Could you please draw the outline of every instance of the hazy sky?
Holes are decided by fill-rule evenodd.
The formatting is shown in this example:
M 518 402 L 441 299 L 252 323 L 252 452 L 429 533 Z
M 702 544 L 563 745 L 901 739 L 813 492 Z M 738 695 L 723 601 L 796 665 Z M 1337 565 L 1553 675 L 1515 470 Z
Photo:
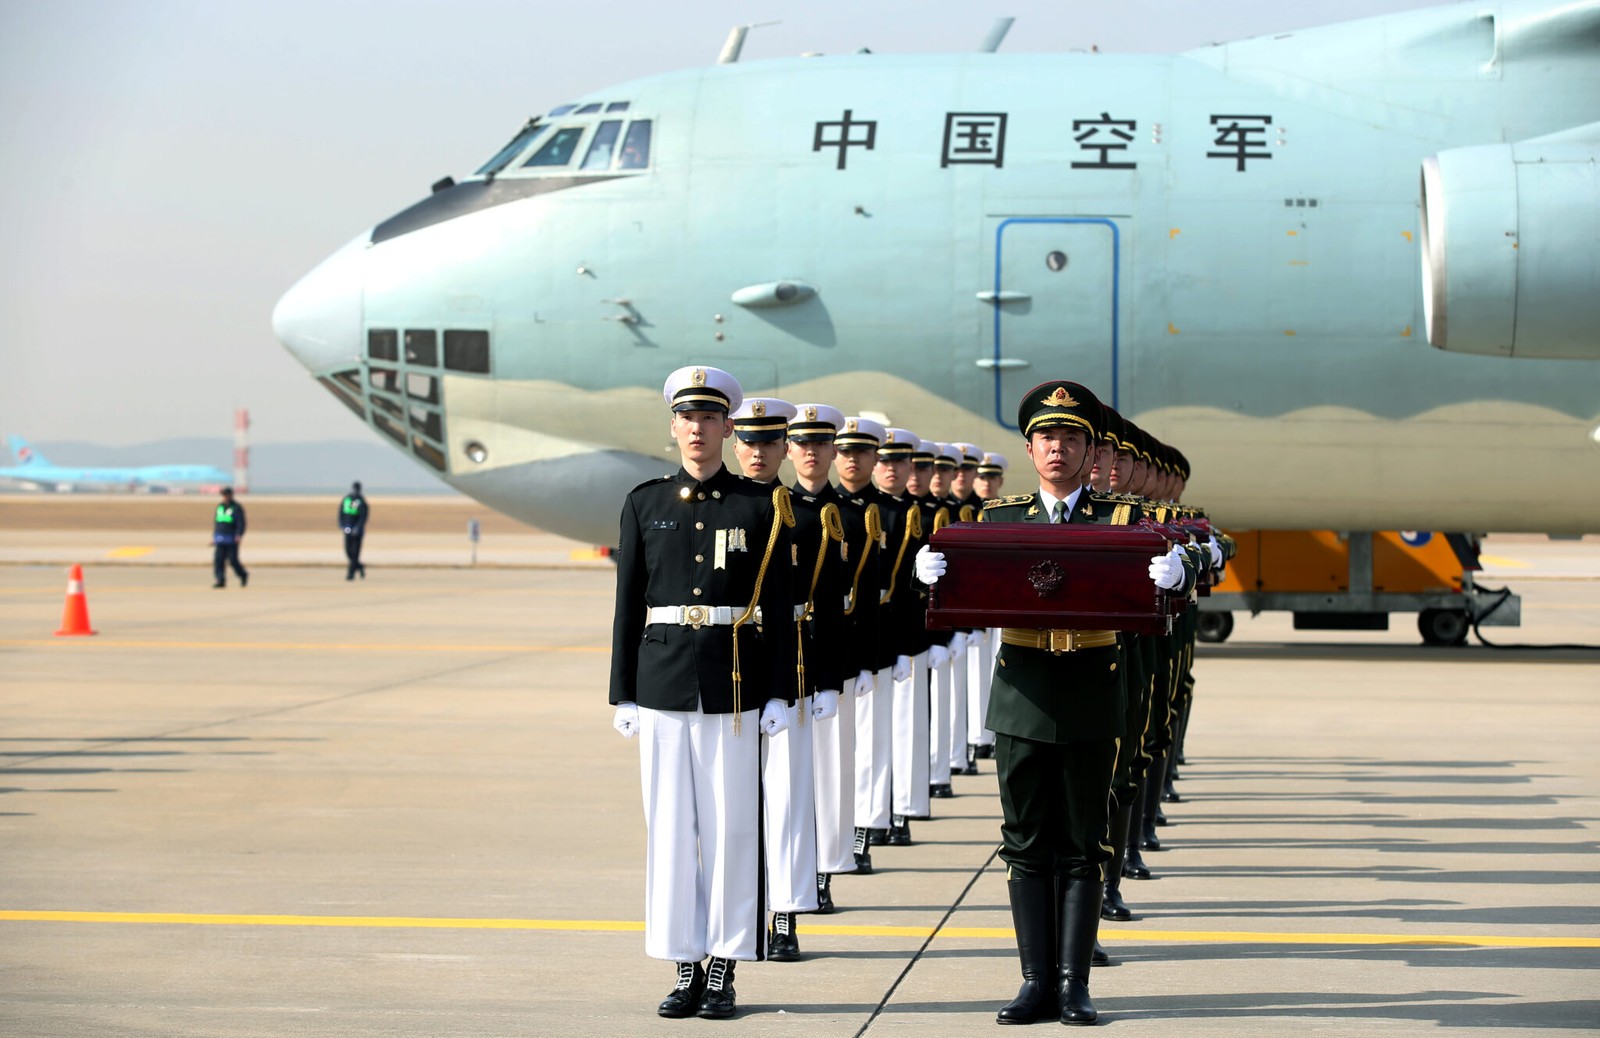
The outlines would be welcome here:
M 356 233 L 422 197 L 439 176 L 469 174 L 529 116 L 586 91 L 647 74 L 712 63 L 731 25 L 783 19 L 751 34 L 744 60 L 814 51 L 943 52 L 974 50 L 998 15 L 1018 17 L 1004 51 L 1167 51 L 1431 4 L 1417 0 L 1209 0 L 1205 2 L 998 2 L 814 0 L 804 4 L 613 0 L 609 3 L 557 4 L 542 0 L 0 0 L 0 432 L 121 445 L 171 437 L 230 435 L 233 408 L 250 407 L 257 443 L 371 437 L 273 338 L 269 318 L 276 300 L 302 274 Z

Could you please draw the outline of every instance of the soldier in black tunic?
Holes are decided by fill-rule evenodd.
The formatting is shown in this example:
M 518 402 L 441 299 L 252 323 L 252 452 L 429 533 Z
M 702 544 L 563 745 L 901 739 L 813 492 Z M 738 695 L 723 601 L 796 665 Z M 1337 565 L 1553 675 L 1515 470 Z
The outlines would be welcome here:
M 757 485 L 725 469 L 721 446 L 734 429 L 728 415 L 743 399 L 737 380 L 717 368 L 693 367 L 674 372 L 663 387 L 683 465 L 676 473 L 641 485 L 630 492 L 622 507 L 610 689 L 618 732 L 641 736 L 641 770 L 647 831 L 646 953 L 677 965 L 677 983 L 657 1009 L 661 1016 L 723 1018 L 735 1013 L 734 963 L 764 957 L 760 811 L 760 735 L 781 733 L 795 693 L 789 526 L 793 521 L 786 488 Z M 758 627 L 756 609 L 777 622 Z

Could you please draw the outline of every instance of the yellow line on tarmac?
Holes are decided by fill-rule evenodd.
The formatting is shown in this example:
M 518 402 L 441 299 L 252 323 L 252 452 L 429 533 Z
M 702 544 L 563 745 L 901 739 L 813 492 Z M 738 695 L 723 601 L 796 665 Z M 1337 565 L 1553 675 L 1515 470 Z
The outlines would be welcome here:
M 0 910 L 0 922 L 59 922 L 164 925 L 204 925 L 519 930 L 579 932 L 643 932 L 643 922 L 611 920 L 558 920 L 434 917 L 397 917 Z M 1173 942 L 1341 945 L 1411 945 L 1546 948 L 1600 948 L 1600 937 L 1227 931 L 1200 931 L 1101 929 L 1104 938 L 1134 942 Z M 934 932 L 931 927 L 806 924 L 799 927 L 802 934 L 826 936 L 929 938 L 1014 940 L 1013 930 L 999 927 L 947 927 Z
M 396 653 L 401 652 L 484 652 L 507 653 L 601 653 L 610 651 L 608 647 L 593 646 L 487 645 L 437 645 L 398 643 L 304 643 L 258 642 L 139 641 L 97 638 L 88 639 L 0 639 L 0 646 L 27 647 L 69 645 L 134 648 L 219 649 L 282 651 L 340 651 Z

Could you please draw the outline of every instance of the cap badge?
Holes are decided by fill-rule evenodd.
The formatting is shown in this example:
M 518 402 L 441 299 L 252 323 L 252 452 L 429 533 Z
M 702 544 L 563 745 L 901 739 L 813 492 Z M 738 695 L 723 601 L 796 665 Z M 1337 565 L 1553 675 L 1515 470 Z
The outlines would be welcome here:
M 805 409 L 805 414 L 804 416 L 806 421 L 816 421 L 818 417 L 818 409 L 814 406 L 810 406 Z
M 846 419 L 845 428 L 845 432 L 858 432 L 858 425 L 857 420 L 853 418 Z
M 896 443 L 896 436 L 894 430 L 887 430 L 885 443 Z
M 706 375 L 703 369 L 695 368 L 691 374 L 691 384 L 696 387 L 704 387 L 706 383 Z
M 1049 397 L 1043 398 L 1040 402 L 1048 406 L 1063 407 L 1073 407 L 1080 406 L 1078 401 L 1073 398 L 1064 386 L 1058 386 L 1054 392 Z
M 751 409 L 753 417 L 765 417 L 767 410 L 767 405 L 763 402 L 753 402 Z

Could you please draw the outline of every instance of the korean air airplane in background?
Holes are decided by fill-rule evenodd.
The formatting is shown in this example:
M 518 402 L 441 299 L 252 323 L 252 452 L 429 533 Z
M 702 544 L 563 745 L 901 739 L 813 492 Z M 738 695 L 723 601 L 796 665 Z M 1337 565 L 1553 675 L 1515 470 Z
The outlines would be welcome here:
M 877 415 L 935 440 L 964 440 L 1020 457 L 1013 421 L 1020 394 L 1048 377 L 1079 380 L 1192 460 L 1189 498 L 1235 529 L 1600 531 L 1600 0 L 1477 0 L 1168 55 L 1004 54 L 912 55 L 856 54 L 737 63 L 737 35 L 716 65 L 624 83 L 534 116 L 478 170 L 363 232 L 286 292 L 273 315 L 277 337 L 357 417 L 457 489 L 526 522 L 593 543 L 611 542 L 623 493 L 673 467 L 660 382 L 676 366 L 701 362 L 732 370 L 748 391 Z
M 54 465 L 19 436 L 7 436 L 8 444 L 17 463 L 14 467 L 0 468 L 0 482 L 17 487 L 65 492 L 79 490 L 214 490 L 229 483 L 231 477 L 220 468 L 200 465 L 160 465 L 156 466 L 77 468 Z

